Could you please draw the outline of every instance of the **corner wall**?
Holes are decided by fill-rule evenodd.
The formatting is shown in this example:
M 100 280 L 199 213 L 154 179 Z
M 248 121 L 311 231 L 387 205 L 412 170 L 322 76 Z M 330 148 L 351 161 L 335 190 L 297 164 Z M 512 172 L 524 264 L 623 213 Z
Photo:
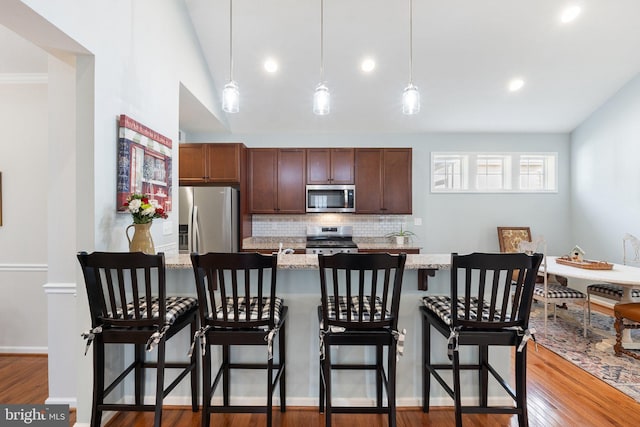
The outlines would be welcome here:
M 572 133 L 571 146 L 571 176 L 572 186 L 571 197 L 572 209 L 571 234 L 574 244 L 580 245 L 585 251 L 588 258 L 605 260 L 622 264 L 622 237 L 628 232 L 640 238 L 640 168 L 638 164 L 640 155 L 640 74 L 628 83 L 588 118 Z

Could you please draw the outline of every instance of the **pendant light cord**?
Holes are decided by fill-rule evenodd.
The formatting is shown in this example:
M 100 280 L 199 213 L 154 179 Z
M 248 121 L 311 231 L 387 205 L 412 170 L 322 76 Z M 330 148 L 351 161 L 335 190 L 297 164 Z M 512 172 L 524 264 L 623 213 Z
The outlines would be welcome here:
M 323 83 L 324 81 L 324 25 L 324 0 L 321 0 L 321 32 L 320 36 L 321 40 L 320 59 L 321 59 L 320 70 L 320 82 Z
M 233 21 L 232 17 L 233 13 L 233 0 L 230 0 L 230 13 L 229 11 L 230 20 L 229 29 L 230 27 L 229 46 L 229 54 L 230 58 L 229 65 L 229 77 L 230 81 L 233 81 L 233 52 L 232 48 L 233 34 Z
M 410 56 L 409 60 L 410 76 L 409 82 L 412 86 L 413 84 L 412 73 L 413 64 L 412 66 L 413 46 L 413 0 L 410 0 L 410 23 L 409 27 L 410 31 Z

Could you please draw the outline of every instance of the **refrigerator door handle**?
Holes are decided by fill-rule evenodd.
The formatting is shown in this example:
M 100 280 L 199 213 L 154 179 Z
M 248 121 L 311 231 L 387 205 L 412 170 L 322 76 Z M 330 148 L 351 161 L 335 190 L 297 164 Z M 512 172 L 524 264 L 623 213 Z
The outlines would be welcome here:
M 193 224 L 194 209 L 193 205 L 189 205 L 189 210 L 187 222 L 187 233 L 188 241 L 187 248 L 189 253 L 193 253 L 194 244 L 194 240 L 195 236 L 194 235 L 193 228 L 194 222 Z
M 194 205 L 193 212 L 193 220 L 192 227 L 193 233 L 192 252 L 199 253 L 200 239 L 200 231 L 198 215 L 198 207 Z

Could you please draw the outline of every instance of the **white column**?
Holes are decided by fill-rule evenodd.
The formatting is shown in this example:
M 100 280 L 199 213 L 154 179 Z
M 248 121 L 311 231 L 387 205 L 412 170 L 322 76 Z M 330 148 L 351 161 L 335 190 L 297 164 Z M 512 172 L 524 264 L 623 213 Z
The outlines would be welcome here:
M 76 322 L 76 277 L 77 263 L 75 255 L 76 251 L 76 128 L 76 80 L 75 59 L 72 55 L 62 56 L 54 56 L 50 54 L 48 63 L 49 81 L 48 97 L 49 113 L 48 121 L 49 161 L 49 179 L 47 185 L 47 215 L 48 225 L 47 254 L 49 269 L 44 291 L 47 298 L 48 337 L 49 393 L 47 403 L 64 403 L 75 407 L 77 398 L 77 368 L 79 331 Z
M 45 403 L 50 404 L 67 404 L 75 408 L 77 404 L 76 391 L 77 357 L 77 337 L 71 332 L 75 330 L 76 320 L 76 283 L 49 283 L 44 285 L 44 291 L 47 298 L 48 349 L 49 355 L 48 359 L 49 365 L 48 373 L 49 395 Z

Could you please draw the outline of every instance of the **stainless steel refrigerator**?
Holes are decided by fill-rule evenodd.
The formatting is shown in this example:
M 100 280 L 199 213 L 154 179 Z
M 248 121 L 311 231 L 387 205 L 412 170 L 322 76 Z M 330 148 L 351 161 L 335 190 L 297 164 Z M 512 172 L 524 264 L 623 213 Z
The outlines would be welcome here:
M 230 187 L 179 187 L 179 249 L 180 253 L 237 252 L 239 248 L 239 202 L 238 191 Z

